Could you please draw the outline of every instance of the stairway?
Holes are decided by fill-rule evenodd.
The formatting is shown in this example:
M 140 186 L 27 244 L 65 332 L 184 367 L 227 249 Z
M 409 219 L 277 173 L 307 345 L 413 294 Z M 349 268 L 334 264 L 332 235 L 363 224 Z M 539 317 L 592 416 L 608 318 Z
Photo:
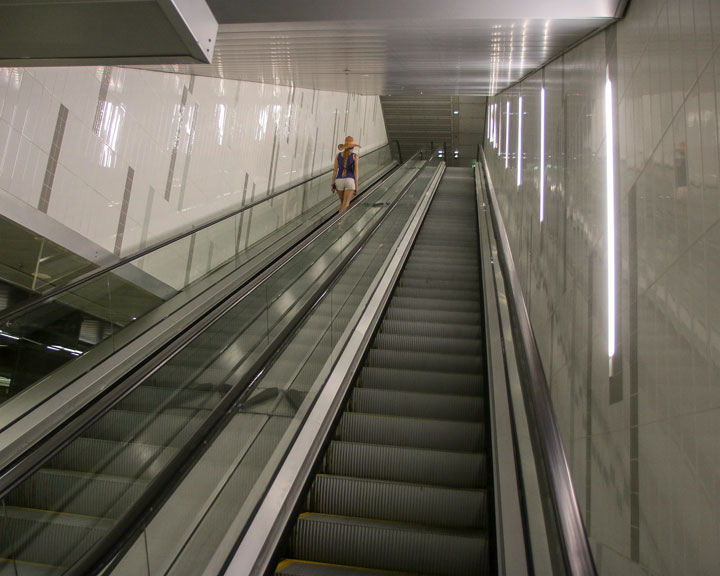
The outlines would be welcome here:
M 389 305 L 321 465 L 321 469 L 312 482 L 304 510 L 297 519 L 287 543 L 287 558 L 278 564 L 275 574 L 285 576 L 342 576 L 376 574 L 486 575 L 490 569 L 489 505 L 490 470 L 486 416 L 486 399 L 478 243 L 474 181 L 471 169 L 449 168 L 440 184 Z

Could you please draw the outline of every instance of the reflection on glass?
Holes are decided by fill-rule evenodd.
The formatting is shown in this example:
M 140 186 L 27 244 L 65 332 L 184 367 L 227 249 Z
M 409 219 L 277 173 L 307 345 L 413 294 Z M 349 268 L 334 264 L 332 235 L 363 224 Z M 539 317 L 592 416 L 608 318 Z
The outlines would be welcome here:
M 0 329 L 6 335 L 0 343 L 0 402 L 14 396 L 56 369 L 107 341 L 106 345 L 95 355 L 99 359 L 114 351 L 131 337 L 130 331 L 124 338 L 113 338 L 132 325 L 132 337 L 152 326 L 151 321 L 136 323 L 187 288 L 202 282 L 208 284 L 238 269 L 282 239 L 301 232 L 334 205 L 336 199 L 328 194 L 331 175 L 327 173 L 289 190 L 270 201 L 263 201 L 238 213 L 132 260 L 120 267 L 74 286 L 52 298 L 15 314 L 7 313 L 0 319 Z M 90 264 L 69 254 L 61 254 L 58 248 L 40 239 L 29 240 L 20 228 L 16 233 L 17 243 L 0 242 L 0 252 L 17 244 L 15 258 L 25 258 L 26 262 L 18 262 L 17 268 L 29 270 L 24 280 L 29 290 L 62 285 L 63 273 L 70 279 L 90 270 Z M 391 162 L 389 146 L 385 146 L 364 156 L 364 174 L 370 177 Z M 17 290 L 6 287 L 0 294 L 1 309 L 18 304 Z M 19 228 L 0 217 L 2 231 Z

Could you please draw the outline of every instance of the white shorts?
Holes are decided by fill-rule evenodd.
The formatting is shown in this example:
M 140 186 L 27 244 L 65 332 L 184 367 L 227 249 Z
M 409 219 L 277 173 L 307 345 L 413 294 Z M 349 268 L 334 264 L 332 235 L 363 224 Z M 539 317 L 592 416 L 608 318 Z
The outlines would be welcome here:
M 340 191 L 349 190 L 355 190 L 355 180 L 352 178 L 337 178 L 335 182 L 335 186 L 336 190 Z

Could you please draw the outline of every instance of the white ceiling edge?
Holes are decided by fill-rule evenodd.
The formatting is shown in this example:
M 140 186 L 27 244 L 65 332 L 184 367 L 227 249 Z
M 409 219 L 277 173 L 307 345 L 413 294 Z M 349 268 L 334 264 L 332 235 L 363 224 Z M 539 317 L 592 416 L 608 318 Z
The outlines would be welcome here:
M 627 0 L 406 0 L 364 0 L 360 2 L 339 2 L 335 0 L 313 0 L 312 4 L 295 0 L 246 0 L 239 2 L 228 0 L 207 0 L 220 24 L 240 24 L 281 22 L 382 20 L 483 19 L 487 20 L 510 19 L 514 20 L 533 19 L 587 19 L 591 18 L 610 19 L 617 17 Z

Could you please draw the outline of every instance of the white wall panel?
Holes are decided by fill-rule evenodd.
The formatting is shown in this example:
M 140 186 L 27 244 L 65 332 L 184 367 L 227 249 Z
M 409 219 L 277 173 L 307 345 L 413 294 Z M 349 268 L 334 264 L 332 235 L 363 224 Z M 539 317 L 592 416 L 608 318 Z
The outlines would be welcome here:
M 552 395 L 575 486 L 600 575 L 678 575 L 715 574 L 720 563 L 720 482 L 720 452 L 717 447 L 720 430 L 720 117 L 720 5 L 706 0 L 633 0 L 625 20 L 580 45 L 529 78 L 492 99 L 504 113 L 508 98 L 512 107 L 509 163 L 486 141 L 487 156 Z M 614 83 L 616 189 L 617 343 L 614 377 L 609 374 L 607 340 L 608 320 L 604 92 L 606 68 L 609 64 Z M 544 224 L 539 223 L 538 107 L 536 103 L 543 80 L 546 91 L 546 168 Z M 517 98 L 524 96 L 523 186 L 516 187 L 517 145 Z
M 368 150 L 387 142 L 382 114 L 365 114 L 377 104 L 377 97 L 163 73 L 125 68 L 88 67 L 84 68 L 0 69 L 0 188 L 33 207 L 38 207 L 50 164 L 61 104 L 68 109 L 46 215 L 87 237 L 102 253 L 114 251 L 129 167 L 134 174 L 121 248 L 123 256 L 138 250 L 143 242 L 150 244 L 231 209 L 239 207 L 245 191 L 246 203 L 331 167 L 336 145 L 349 133 Z M 149 222 L 147 206 L 151 187 L 154 191 Z M 247 174 L 248 190 L 243 190 Z M 62 245 L 62 237 L 52 239 Z

